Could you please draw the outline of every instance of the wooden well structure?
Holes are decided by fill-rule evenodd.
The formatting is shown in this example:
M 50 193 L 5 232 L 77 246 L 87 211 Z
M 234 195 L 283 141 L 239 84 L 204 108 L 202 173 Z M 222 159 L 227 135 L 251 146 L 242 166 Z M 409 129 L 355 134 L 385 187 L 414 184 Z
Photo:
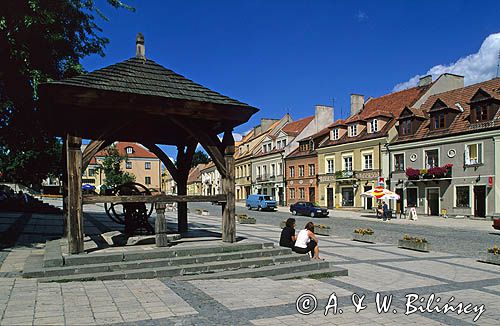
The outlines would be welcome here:
M 222 237 L 223 242 L 234 242 L 236 238 L 235 221 L 235 209 L 234 140 L 232 134 L 233 128 L 248 121 L 258 109 L 220 94 L 194 82 L 146 58 L 143 36 L 139 33 L 136 42 L 136 56 L 122 62 L 76 77 L 45 83 L 40 86 L 40 108 L 46 112 L 47 120 L 52 131 L 65 140 L 67 176 L 66 218 L 66 231 L 71 255 L 83 252 L 83 204 L 111 202 L 115 203 L 138 202 L 161 203 L 178 202 L 178 232 L 188 231 L 187 202 L 205 202 L 218 201 L 223 202 Z M 159 157 L 177 183 L 178 195 L 126 196 L 82 196 L 82 172 L 96 153 L 118 140 L 136 142 L 143 145 Z M 187 196 L 187 179 L 194 152 L 198 144 L 202 145 L 212 159 L 221 175 L 223 194 L 214 196 Z M 175 163 L 162 151 L 158 144 L 177 146 L 177 155 Z M 82 139 L 92 140 L 82 153 L 81 149 Z

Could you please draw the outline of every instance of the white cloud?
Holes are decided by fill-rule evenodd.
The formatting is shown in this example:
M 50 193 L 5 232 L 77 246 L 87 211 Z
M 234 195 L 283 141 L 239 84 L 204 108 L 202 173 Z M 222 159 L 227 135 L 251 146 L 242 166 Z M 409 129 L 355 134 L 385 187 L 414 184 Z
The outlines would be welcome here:
M 359 10 L 357 14 L 356 15 L 357 20 L 360 21 L 360 22 L 365 20 L 368 19 L 368 15 L 364 12 L 360 10 Z
M 431 68 L 424 75 L 417 75 L 411 78 L 407 81 L 396 85 L 393 90 L 397 91 L 416 86 L 421 76 L 432 75 L 434 81 L 439 75 L 446 73 L 451 73 L 464 76 L 465 85 L 469 85 L 491 79 L 496 76 L 496 72 L 500 47 L 500 33 L 496 33 L 488 36 L 483 42 L 478 52 L 466 56 L 459 59 L 455 62 L 447 65 L 437 65 Z

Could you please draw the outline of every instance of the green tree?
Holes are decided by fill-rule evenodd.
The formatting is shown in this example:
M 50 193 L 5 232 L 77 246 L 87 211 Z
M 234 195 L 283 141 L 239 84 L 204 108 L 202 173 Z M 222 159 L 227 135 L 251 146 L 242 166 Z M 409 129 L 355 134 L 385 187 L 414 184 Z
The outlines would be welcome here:
M 110 189 L 122 184 L 135 181 L 135 176 L 127 172 L 124 172 L 121 168 L 121 163 L 127 160 L 127 157 L 121 155 L 115 146 L 109 146 L 105 151 L 105 157 L 99 165 L 98 170 L 105 175 L 104 185 L 109 189 Z
M 37 108 L 37 88 L 40 83 L 50 80 L 74 76 L 83 72 L 80 60 L 87 55 L 94 54 L 104 55 L 104 49 L 109 40 L 101 36 L 102 30 L 97 26 L 95 15 L 105 18 L 92 0 L 2 0 L 0 6 L 0 179 L 36 185 L 48 174 L 58 175 L 62 174 L 61 157 L 61 141 L 52 136 L 45 128 L 42 115 Z M 132 9 L 118 0 L 107 0 L 108 4 L 115 8 L 125 8 Z
M 200 150 L 196 150 L 193 156 L 192 163 L 192 167 L 194 167 L 198 165 L 199 164 L 205 164 L 209 162 L 210 160 L 210 159 L 206 153 Z

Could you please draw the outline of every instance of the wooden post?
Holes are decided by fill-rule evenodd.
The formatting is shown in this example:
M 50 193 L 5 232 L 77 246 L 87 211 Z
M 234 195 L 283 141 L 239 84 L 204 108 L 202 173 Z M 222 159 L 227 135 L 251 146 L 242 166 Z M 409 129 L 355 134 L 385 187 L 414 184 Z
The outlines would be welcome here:
M 157 202 L 155 206 L 157 215 L 156 217 L 155 224 L 155 237 L 156 241 L 155 242 L 157 247 L 164 247 L 168 246 L 167 229 L 167 224 L 165 218 L 165 211 L 166 205 L 165 203 L 161 203 Z
M 69 254 L 75 254 L 84 252 L 83 229 L 82 190 L 82 156 L 81 147 L 82 141 L 80 137 L 67 135 L 66 139 L 67 155 L 67 165 L 68 197 L 67 201 L 68 211 L 67 217 Z
M 68 204 L 67 200 L 68 192 L 68 186 L 67 173 L 68 169 L 67 164 L 67 144 L 66 139 L 67 138 L 63 137 L 62 153 L 61 154 L 62 158 L 61 159 L 62 161 L 63 171 L 61 179 L 62 190 L 63 208 L 63 237 L 67 239 L 68 233 Z
M 225 205 L 223 205 L 222 232 L 222 241 L 232 243 L 236 241 L 235 209 L 235 165 L 234 154 L 235 150 L 234 143 L 234 139 L 232 135 L 232 130 L 224 132 L 223 145 L 225 146 L 224 157 L 226 169 L 226 176 L 222 178 L 222 183 L 223 191 L 227 197 L 227 201 Z
M 178 228 L 178 233 L 184 233 L 188 231 L 187 207 L 187 202 L 177 202 Z M 187 195 L 187 173 L 181 170 L 178 170 L 179 181 L 177 184 L 177 195 Z

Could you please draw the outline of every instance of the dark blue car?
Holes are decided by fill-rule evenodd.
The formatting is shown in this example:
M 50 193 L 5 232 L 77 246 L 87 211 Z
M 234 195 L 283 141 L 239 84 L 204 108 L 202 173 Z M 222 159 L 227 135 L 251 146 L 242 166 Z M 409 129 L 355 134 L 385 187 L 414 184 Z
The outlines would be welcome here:
M 294 215 L 306 215 L 312 217 L 324 217 L 328 216 L 329 213 L 327 209 L 323 208 L 322 208 L 311 202 L 298 202 L 296 203 L 291 205 L 290 208 L 290 212 Z

